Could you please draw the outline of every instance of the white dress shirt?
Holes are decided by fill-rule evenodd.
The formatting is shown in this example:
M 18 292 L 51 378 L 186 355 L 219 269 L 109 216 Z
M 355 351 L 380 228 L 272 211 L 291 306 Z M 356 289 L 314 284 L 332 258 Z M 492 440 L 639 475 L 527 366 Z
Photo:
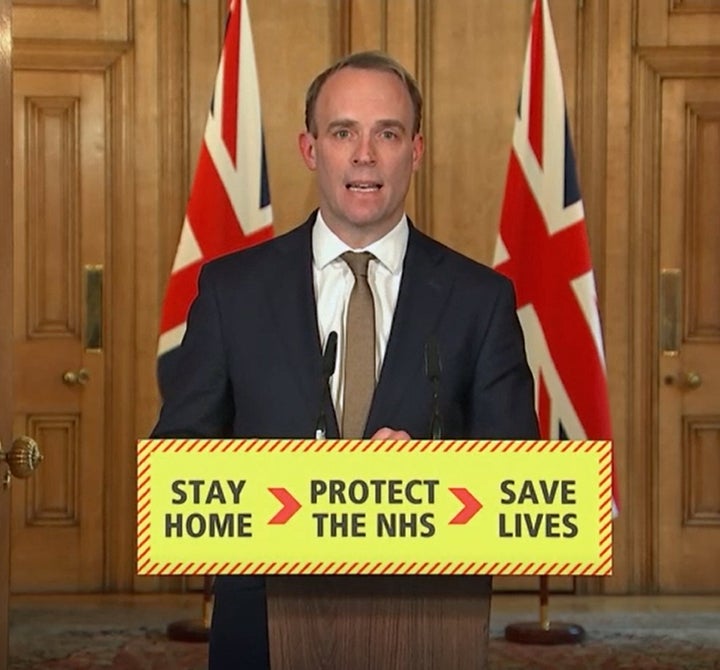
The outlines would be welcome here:
M 381 239 L 362 249 L 351 249 L 330 230 L 319 211 L 312 232 L 313 274 L 319 332 L 323 351 L 330 332 L 334 331 L 339 335 L 335 371 L 330 381 L 330 391 L 339 425 L 342 425 L 344 377 L 345 327 L 349 297 L 354 284 L 354 277 L 348 265 L 340 256 L 347 251 L 367 251 L 373 254 L 376 260 L 371 260 L 368 269 L 368 281 L 373 294 L 375 315 L 375 350 L 376 382 L 383 362 L 398 296 L 409 233 L 407 217 L 403 216 L 396 226 Z

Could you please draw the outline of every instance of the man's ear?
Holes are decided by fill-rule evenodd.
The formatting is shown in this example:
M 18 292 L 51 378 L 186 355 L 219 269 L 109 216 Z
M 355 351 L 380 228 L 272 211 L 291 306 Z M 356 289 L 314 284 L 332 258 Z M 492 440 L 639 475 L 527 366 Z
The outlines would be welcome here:
M 424 140 L 423 136 L 418 132 L 413 139 L 413 170 L 417 170 L 419 168 L 424 152 Z
M 301 155 L 306 165 L 311 170 L 316 170 L 315 137 L 310 132 L 306 131 L 299 134 L 298 144 Z

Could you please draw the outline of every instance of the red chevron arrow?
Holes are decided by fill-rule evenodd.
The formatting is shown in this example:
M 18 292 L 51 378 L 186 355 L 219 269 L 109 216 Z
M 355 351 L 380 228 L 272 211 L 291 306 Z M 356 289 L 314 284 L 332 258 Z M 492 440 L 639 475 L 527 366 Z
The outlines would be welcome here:
M 465 506 L 448 522 L 452 524 L 460 525 L 468 523 L 483 506 L 481 502 L 476 499 L 466 488 L 448 488 Z
M 282 503 L 283 507 L 267 523 L 280 525 L 285 524 L 302 506 L 286 488 L 269 488 L 268 490 Z

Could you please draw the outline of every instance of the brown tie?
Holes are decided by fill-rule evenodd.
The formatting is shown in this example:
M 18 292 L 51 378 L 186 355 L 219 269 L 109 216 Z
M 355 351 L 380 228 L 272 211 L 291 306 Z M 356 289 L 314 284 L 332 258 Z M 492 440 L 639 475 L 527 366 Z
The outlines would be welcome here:
M 345 252 L 342 257 L 352 271 L 355 278 L 355 283 L 351 292 L 348 305 L 345 338 L 345 371 L 342 434 L 343 438 L 362 438 L 371 402 L 375 384 L 375 320 L 373 296 L 367 278 L 368 263 L 374 256 L 368 252 Z

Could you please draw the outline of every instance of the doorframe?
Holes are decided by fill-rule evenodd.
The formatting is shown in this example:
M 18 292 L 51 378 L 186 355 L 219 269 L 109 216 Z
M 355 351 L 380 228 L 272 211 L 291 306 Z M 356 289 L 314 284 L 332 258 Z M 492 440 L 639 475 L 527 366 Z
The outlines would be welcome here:
M 3 288 L 0 294 L 0 368 L 2 372 L 0 386 L 0 439 L 7 450 L 12 439 L 12 338 L 13 298 L 12 286 L 13 272 L 12 164 L 12 50 L 11 27 L 11 0 L 0 0 L 0 284 Z M 7 667 L 8 642 L 9 568 L 10 549 L 9 543 L 10 493 L 0 489 L 0 667 Z M 4 475 L 5 466 L 0 466 L 0 477 Z

